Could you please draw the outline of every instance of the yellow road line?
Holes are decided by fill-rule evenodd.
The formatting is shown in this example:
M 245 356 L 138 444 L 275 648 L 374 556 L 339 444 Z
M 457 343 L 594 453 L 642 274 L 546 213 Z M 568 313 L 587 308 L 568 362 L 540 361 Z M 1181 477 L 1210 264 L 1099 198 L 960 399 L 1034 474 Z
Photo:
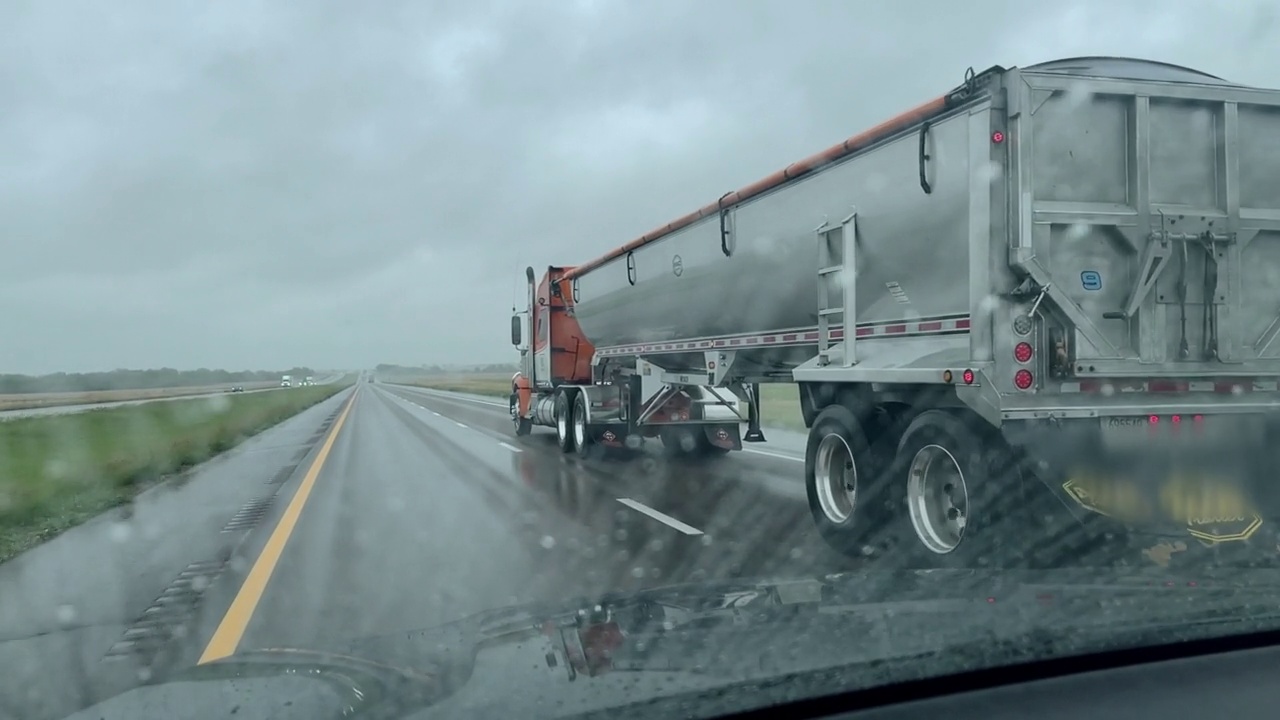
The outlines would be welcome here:
M 338 418 L 320 450 L 239 590 L 211 638 L 197 664 L 203 664 L 231 656 L 236 650 L 271 577 L 286 544 L 294 529 L 317 478 L 344 423 L 358 395 L 358 388 Z

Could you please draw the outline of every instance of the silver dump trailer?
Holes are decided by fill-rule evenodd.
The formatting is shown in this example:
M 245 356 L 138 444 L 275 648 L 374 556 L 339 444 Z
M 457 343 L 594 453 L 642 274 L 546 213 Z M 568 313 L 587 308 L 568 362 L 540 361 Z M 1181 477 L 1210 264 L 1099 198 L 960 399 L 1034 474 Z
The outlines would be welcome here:
M 1190 69 L 1135 58 L 1080 58 L 968 74 L 953 91 L 578 267 L 554 268 L 536 288 L 532 272 L 527 330 L 540 344 L 512 385 L 515 422 L 570 420 L 576 392 L 583 435 L 637 433 L 646 407 L 627 396 L 633 376 L 656 373 L 669 394 L 732 395 L 734 423 L 747 424 L 755 441 L 758 383 L 796 382 L 809 434 L 805 472 L 812 515 L 822 536 L 839 550 L 860 556 L 885 549 L 924 565 L 984 563 L 1003 544 L 1028 549 L 1028 531 L 1047 533 L 1048 509 L 1080 527 L 1168 536 L 1170 545 L 1238 543 L 1276 553 L 1276 500 L 1270 496 L 1280 391 L 1280 92 L 1240 86 Z M 573 326 L 573 349 L 547 336 L 535 318 L 554 309 Z M 557 353 L 577 352 L 578 375 L 552 372 Z

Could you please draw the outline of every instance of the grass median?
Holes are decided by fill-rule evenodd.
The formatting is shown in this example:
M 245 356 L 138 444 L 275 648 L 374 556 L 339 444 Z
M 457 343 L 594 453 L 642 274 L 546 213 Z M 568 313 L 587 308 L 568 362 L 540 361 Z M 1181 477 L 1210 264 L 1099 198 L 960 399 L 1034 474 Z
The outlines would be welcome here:
M 795 384 L 787 383 L 761 384 L 761 425 L 800 431 L 805 430 L 800 410 L 798 389 Z M 434 389 L 507 398 L 510 392 L 511 376 L 469 375 L 458 375 L 438 378 L 420 379 L 405 384 Z
M 18 394 L 0 395 L 0 411 L 33 409 L 74 405 L 86 405 L 104 403 L 210 394 L 228 391 L 231 384 L 217 386 L 203 386 L 71 392 Z M 249 390 L 263 389 L 278 386 L 278 382 L 251 382 L 238 384 Z
M 238 394 L 93 410 L 74 414 L 23 418 L 0 422 L 0 563 L 115 506 L 129 502 L 139 491 L 227 450 L 246 439 L 349 387 L 349 382 L 250 394 Z

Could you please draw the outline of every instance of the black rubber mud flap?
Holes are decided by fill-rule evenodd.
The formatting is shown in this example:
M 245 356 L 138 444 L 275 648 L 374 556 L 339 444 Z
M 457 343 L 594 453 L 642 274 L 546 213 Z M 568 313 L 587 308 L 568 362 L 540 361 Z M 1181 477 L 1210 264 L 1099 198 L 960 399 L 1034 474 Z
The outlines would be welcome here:
M 724 456 L 735 450 L 741 450 L 741 440 L 738 436 L 739 428 L 735 425 L 727 426 L 704 426 L 695 436 L 697 447 L 695 451 L 698 455 L 706 457 L 719 457 Z

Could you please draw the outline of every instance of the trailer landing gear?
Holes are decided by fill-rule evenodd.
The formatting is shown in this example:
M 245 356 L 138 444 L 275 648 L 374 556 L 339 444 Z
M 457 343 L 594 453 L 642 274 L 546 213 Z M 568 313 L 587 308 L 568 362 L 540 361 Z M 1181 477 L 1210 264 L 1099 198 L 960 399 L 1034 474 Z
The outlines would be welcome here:
M 749 385 L 748 422 L 747 431 L 742 438 L 742 442 L 762 443 L 766 441 L 760 425 L 759 388 L 758 384 Z

